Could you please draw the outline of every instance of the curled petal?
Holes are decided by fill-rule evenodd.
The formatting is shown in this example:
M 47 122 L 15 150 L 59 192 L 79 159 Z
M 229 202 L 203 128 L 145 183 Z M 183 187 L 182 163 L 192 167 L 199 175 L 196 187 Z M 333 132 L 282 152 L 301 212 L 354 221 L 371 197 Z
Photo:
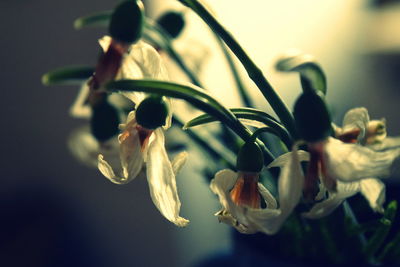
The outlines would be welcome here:
M 155 136 L 153 141 L 149 144 L 147 160 L 147 176 L 151 197 L 155 205 L 164 217 L 178 226 L 183 227 L 187 225 L 189 221 L 179 216 L 179 213 L 181 204 L 178 196 L 174 172 L 171 163 L 168 158 L 164 144 L 164 135 L 162 129 L 159 128 L 154 131 Z
M 332 213 L 338 206 L 342 204 L 342 203 L 345 199 L 337 197 L 338 196 L 333 196 L 321 202 L 317 203 L 312 207 L 310 211 L 303 213 L 302 214 L 303 217 L 311 219 L 318 219 L 326 216 Z
M 366 132 L 368 125 L 369 120 L 369 115 L 367 109 L 363 107 L 359 107 L 361 108 L 354 108 L 348 111 L 345 115 L 343 121 L 343 132 L 351 131 L 352 130 L 356 128 L 360 129 L 360 133 L 357 139 L 360 141 L 365 137 Z
M 136 128 L 137 123 L 134 117 L 134 112 L 131 112 L 128 116 L 128 120 L 127 124 L 122 125 L 123 131 L 118 137 L 120 151 L 119 152 L 120 162 L 115 162 L 107 160 L 104 155 L 100 154 L 98 157 L 98 167 L 102 174 L 107 178 L 114 183 L 119 184 L 125 184 L 129 182 L 133 179 L 137 177 L 141 170 L 144 162 L 141 145 L 138 132 Z
M 367 147 L 364 147 L 357 144 L 345 144 L 338 140 L 331 138 L 330 137 L 325 147 L 328 173 L 333 176 L 333 178 L 347 182 L 358 180 L 364 178 L 373 177 L 384 178 L 390 175 L 392 166 L 395 159 L 399 157 L 400 153 L 400 149 L 395 149 L 379 152 L 373 150 Z
M 229 169 L 225 169 L 216 173 L 215 177 L 212 180 L 210 184 L 210 188 L 214 194 L 215 193 L 219 198 L 219 200 L 224 209 L 228 209 L 229 205 L 228 201 L 231 202 L 229 192 L 234 186 L 237 179 L 237 173 Z
M 273 196 L 268 189 L 264 187 L 261 183 L 258 183 L 258 188 L 259 192 L 263 198 L 266 203 L 268 209 L 275 209 L 278 207 L 276 199 Z

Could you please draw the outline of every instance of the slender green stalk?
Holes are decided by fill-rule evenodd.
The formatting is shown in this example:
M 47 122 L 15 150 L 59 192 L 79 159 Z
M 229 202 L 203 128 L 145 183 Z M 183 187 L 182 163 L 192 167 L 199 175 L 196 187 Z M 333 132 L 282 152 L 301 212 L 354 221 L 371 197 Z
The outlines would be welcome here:
M 246 89 L 243 84 L 234 61 L 231 55 L 226 46 L 218 35 L 214 34 L 215 38 L 216 38 L 217 42 L 221 48 L 231 71 L 238 91 L 242 101 L 245 106 L 250 107 L 254 107 L 254 104 L 253 104 L 251 99 L 247 93 Z
M 190 69 L 179 54 L 176 52 L 171 43 L 171 39 L 169 35 L 160 27 L 155 23 L 151 21 L 148 19 L 146 19 L 146 27 L 147 29 L 157 33 L 158 35 L 162 40 L 161 48 L 170 56 L 187 76 L 190 80 L 191 82 L 197 86 L 204 88 L 201 83 L 197 78 L 196 76 Z M 145 32 L 144 33 L 145 37 L 151 41 L 155 43 L 157 43 L 150 35 Z
M 191 137 L 192 140 L 196 142 L 199 146 L 209 154 L 216 159 L 224 159 L 227 163 L 228 167 L 234 169 L 235 167 L 235 158 L 233 154 L 229 151 L 225 150 L 225 148 L 218 143 L 212 142 L 215 140 L 211 139 L 206 141 L 203 137 L 194 131 L 190 129 L 186 129 L 184 132 Z M 182 128 L 184 124 L 180 119 L 175 116 L 174 115 L 173 120 L 178 126 Z
M 297 136 L 293 116 L 287 107 L 272 87 L 264 76 L 262 72 L 251 59 L 240 45 L 228 31 L 207 11 L 205 7 L 196 0 L 177 0 L 189 7 L 203 19 L 216 34 L 222 38 L 227 45 L 243 65 L 249 76 L 257 86 L 269 103 L 284 125 L 295 139 Z
M 347 201 L 344 201 L 343 204 L 344 211 L 346 215 L 350 218 L 353 224 L 357 226 L 359 225 L 359 223 L 353 211 Z M 365 236 L 363 233 L 359 233 L 358 235 L 360 242 L 363 248 L 367 243 L 367 241 Z

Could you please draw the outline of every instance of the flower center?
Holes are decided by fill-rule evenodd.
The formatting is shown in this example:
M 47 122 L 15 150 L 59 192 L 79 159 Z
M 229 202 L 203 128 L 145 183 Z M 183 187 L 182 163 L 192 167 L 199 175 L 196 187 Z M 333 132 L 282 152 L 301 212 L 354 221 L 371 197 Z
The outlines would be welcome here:
M 239 177 L 236 182 L 235 186 L 233 188 L 230 193 L 231 198 L 234 203 L 239 206 L 247 206 L 253 208 L 259 209 L 261 206 L 261 198 L 258 189 L 258 183 L 259 173 L 253 173 L 239 172 Z
M 361 131 L 359 128 L 356 128 L 341 134 L 337 136 L 338 139 L 345 143 L 357 143 L 358 140 L 357 139 Z
M 150 137 L 153 132 L 153 130 L 150 130 L 140 126 L 141 125 L 137 125 L 136 128 L 138 132 L 138 135 L 141 146 L 141 151 L 143 152 L 145 147 L 148 145 L 150 138 Z

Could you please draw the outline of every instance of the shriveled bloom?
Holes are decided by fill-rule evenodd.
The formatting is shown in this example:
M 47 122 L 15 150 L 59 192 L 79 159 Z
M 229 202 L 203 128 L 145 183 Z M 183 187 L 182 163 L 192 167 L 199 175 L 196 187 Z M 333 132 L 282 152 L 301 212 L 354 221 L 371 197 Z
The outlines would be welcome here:
M 342 128 L 335 127 L 335 134 L 338 139 L 330 138 L 324 150 L 325 172 L 330 174 L 333 179 L 336 179 L 336 188 L 327 192 L 325 182 L 320 185 L 321 190 L 318 195 L 317 200 L 320 200 L 327 193 L 329 197 L 314 205 L 310 211 L 303 215 L 309 218 L 319 218 L 329 214 L 347 198 L 352 196 L 359 192 L 364 196 L 373 210 L 379 212 L 383 212 L 383 204 L 385 200 L 385 185 L 377 178 L 384 178 L 389 176 L 394 161 L 400 154 L 399 147 L 383 145 L 386 138 L 385 120 L 376 120 L 370 121 L 368 113 L 365 108 L 356 108 L 347 112 L 344 118 Z M 384 146 L 388 149 L 373 149 L 374 146 Z
M 171 163 L 168 157 L 165 147 L 165 140 L 163 130 L 161 127 L 154 130 L 145 129 L 137 123 L 134 111 L 128 115 L 127 123 L 122 126 L 122 132 L 118 137 L 120 145 L 120 162 L 116 163 L 108 160 L 101 153 L 98 157 L 98 167 L 102 174 L 112 182 L 118 184 L 125 184 L 137 177 L 144 164 L 146 164 L 146 175 L 148 182 L 151 197 L 155 205 L 165 218 L 177 225 L 182 227 L 187 225 L 189 221 L 179 216 L 180 207 L 181 205 L 177 191 L 175 176 L 177 172 L 184 164 L 187 154 L 183 153 L 179 154 Z
M 310 201 L 314 201 L 318 193 L 321 184 L 325 188 L 332 194 L 338 192 L 338 182 L 348 183 L 368 178 L 383 178 L 388 177 L 391 173 L 391 169 L 396 158 L 400 157 L 400 148 L 381 151 L 376 151 L 360 143 L 360 139 L 370 142 L 369 140 L 378 140 L 380 135 L 380 130 L 371 131 L 368 127 L 368 117 L 364 112 L 357 120 L 354 111 L 345 116 L 345 124 L 339 138 L 348 142 L 347 143 L 335 138 L 330 137 L 331 129 L 330 117 L 323 100 L 316 92 L 304 92 L 295 103 L 295 117 L 297 126 L 301 135 L 305 139 L 310 155 L 310 160 L 305 180 L 304 191 L 306 200 Z M 362 138 L 353 133 L 362 134 Z
M 211 182 L 210 187 L 213 192 L 218 195 L 222 208 L 216 215 L 220 221 L 232 226 L 242 233 L 249 234 L 260 232 L 271 235 L 277 233 L 282 225 L 298 203 L 300 199 L 303 185 L 304 178 L 300 164 L 300 161 L 308 160 L 308 154 L 303 151 L 293 151 L 295 152 L 282 155 L 267 167 L 281 167 L 281 173 L 278 182 L 278 201 L 262 184 L 258 182 L 259 173 L 251 173 L 241 171 L 237 172 L 227 169 L 218 172 L 215 177 Z M 266 207 L 262 207 L 261 202 L 264 202 Z

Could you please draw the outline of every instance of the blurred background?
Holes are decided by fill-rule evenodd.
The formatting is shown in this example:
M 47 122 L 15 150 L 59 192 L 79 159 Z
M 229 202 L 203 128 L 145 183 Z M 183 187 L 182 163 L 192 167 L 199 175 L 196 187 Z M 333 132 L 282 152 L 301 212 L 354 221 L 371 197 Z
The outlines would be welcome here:
M 95 1 L 3 0 L 0 4 L 1 13 L 0 24 L 2 34 L 0 47 L 2 94 L 0 100 L 1 121 L 0 232 L 0 266 L 199 266 L 218 254 L 231 254 L 232 245 L 230 228 L 219 223 L 213 215 L 220 207 L 202 175 L 203 164 L 200 153 L 189 143 L 190 158 L 187 165 L 177 179 L 182 203 L 182 216 L 192 221 L 186 229 L 179 229 L 163 218 L 152 204 L 145 179 L 137 179 L 124 187 L 112 184 L 96 170 L 86 167 L 73 158 L 67 147 L 67 140 L 72 130 L 85 125 L 86 121 L 70 118 L 68 111 L 79 89 L 73 86 L 56 86 L 46 87 L 41 84 L 41 75 L 52 69 L 66 65 L 95 63 L 99 51 L 97 40 L 106 33 L 103 29 L 73 30 L 73 20 L 80 16 L 113 8 L 118 1 L 99 0 Z M 389 135 L 399 135 L 398 110 L 400 74 L 400 1 L 342 0 L 283 0 L 279 1 L 265 0 L 221 0 L 209 1 L 208 5 L 245 48 L 290 107 L 300 91 L 297 75 L 277 73 L 274 69 L 274 63 L 278 57 L 289 49 L 295 48 L 314 55 L 319 61 L 328 77 L 328 98 L 335 122 L 340 123 L 344 113 L 351 107 L 366 106 L 372 118 L 387 118 Z M 186 11 L 187 27 L 175 45 L 185 47 L 185 40 L 206 47 L 207 54 L 200 77 L 214 94 L 230 107 L 238 106 L 238 102 L 229 73 L 209 31 L 199 19 L 173 0 L 149 0 L 144 3 L 150 16 L 156 17 L 168 9 Z M 250 89 L 258 108 L 270 109 L 251 82 L 246 79 L 246 84 Z M 179 80 L 181 75 L 177 72 L 174 79 Z M 170 63 L 172 73 L 177 67 Z M 182 142 L 189 142 L 181 134 Z

